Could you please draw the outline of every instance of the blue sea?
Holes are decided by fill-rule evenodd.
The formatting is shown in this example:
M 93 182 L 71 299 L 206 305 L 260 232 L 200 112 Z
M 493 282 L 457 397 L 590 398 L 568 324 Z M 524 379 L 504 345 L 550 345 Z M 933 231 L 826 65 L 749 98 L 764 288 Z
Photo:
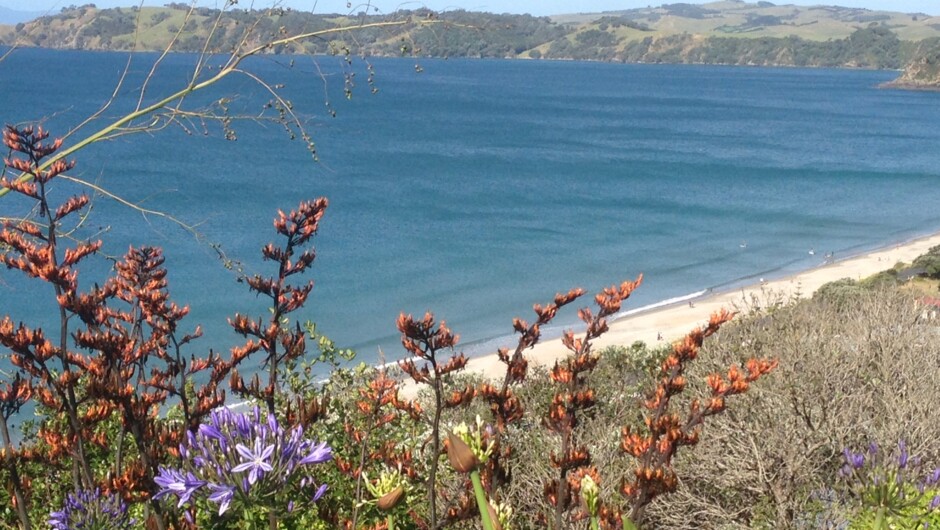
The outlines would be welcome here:
M 147 133 L 125 134 L 78 152 L 73 173 L 140 207 L 166 213 L 197 229 L 199 238 L 161 215 L 145 214 L 99 193 L 76 236 L 104 239 L 104 256 L 81 267 L 83 287 L 105 280 L 110 256 L 121 256 L 130 245 L 152 244 L 165 248 L 172 299 L 192 308 L 183 328 L 202 325 L 206 336 L 191 345 L 191 352 L 224 351 L 240 342 L 225 321 L 236 312 L 265 318 L 266 307 L 218 257 L 217 248 L 249 274 L 275 274 L 258 249 L 273 238 L 272 217 L 304 200 L 326 195 L 331 203 L 315 241 L 318 256 L 309 276 L 316 283 L 309 305 L 293 317 L 316 322 L 319 330 L 369 364 L 403 355 L 395 325 L 397 314 L 433 312 L 461 335 L 464 352 L 488 353 L 510 336 L 512 317 L 531 318 L 531 306 L 578 285 L 592 291 L 643 273 L 646 279 L 626 310 L 820 266 L 826 253 L 840 258 L 940 230 L 940 94 L 877 89 L 895 72 L 481 60 L 373 59 L 375 95 L 363 59 L 269 56 L 247 62 L 245 69 L 275 85 L 304 121 L 318 147 L 319 162 L 277 122 L 239 118 L 272 115 L 270 92 L 242 74 L 187 99 L 185 109 L 224 102 L 238 140 L 226 140 L 219 127 L 192 115 Z M 57 136 L 70 132 L 107 102 L 130 59 L 129 71 L 114 102 L 65 141 L 68 146 L 134 108 L 156 55 L 19 49 L 0 63 L 0 115 L 6 123 L 41 122 Z M 18 320 L 51 323 L 52 288 L 3 269 L 0 273 L 0 311 Z M 142 100 L 151 103 L 187 85 L 197 57 L 180 54 L 162 61 Z M 13 195 L 0 199 L 0 216 L 21 215 L 28 205 Z M 574 309 L 560 315 L 550 333 L 577 324 Z M 79 188 L 63 180 L 52 191 L 58 200 Z M 351 100 L 343 96 L 347 80 L 353 83 Z

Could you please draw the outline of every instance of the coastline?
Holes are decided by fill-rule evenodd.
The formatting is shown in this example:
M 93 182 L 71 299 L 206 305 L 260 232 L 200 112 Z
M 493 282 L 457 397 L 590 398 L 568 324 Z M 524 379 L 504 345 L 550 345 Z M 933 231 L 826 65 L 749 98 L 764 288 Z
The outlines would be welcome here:
M 936 92 L 940 92 L 940 80 L 917 82 L 903 80 L 903 75 L 894 80 L 880 84 L 877 88 L 889 90 L 906 90 L 913 91 Z
M 909 263 L 935 246 L 940 245 L 940 232 L 937 232 L 825 264 L 818 267 L 762 282 L 706 294 L 696 298 L 630 314 L 629 309 L 623 317 L 610 322 L 608 332 L 594 342 L 595 349 L 616 345 L 629 345 L 636 341 L 642 341 L 649 345 L 664 345 L 680 338 L 697 326 L 704 324 L 712 313 L 721 309 L 736 311 L 758 304 L 793 298 L 808 298 L 824 284 L 844 278 L 861 279 L 891 268 L 898 262 Z M 534 347 L 525 352 L 530 365 L 551 365 L 568 354 L 559 337 L 541 341 Z M 494 352 L 470 358 L 466 369 L 489 378 L 501 377 L 506 369 Z M 580 334 L 576 326 L 576 336 Z

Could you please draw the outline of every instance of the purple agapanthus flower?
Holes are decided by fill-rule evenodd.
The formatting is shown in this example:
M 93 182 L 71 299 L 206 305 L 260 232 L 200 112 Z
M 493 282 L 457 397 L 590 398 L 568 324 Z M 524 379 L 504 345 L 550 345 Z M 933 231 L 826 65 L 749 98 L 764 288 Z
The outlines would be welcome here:
M 860 469 L 864 465 L 865 461 L 865 455 L 862 453 L 856 453 L 852 452 L 848 447 L 843 450 L 843 454 L 846 465 L 853 469 Z
M 200 479 L 190 471 L 184 474 L 172 469 L 161 468 L 161 472 L 155 477 L 155 482 L 162 488 L 154 497 L 158 498 L 174 492 L 179 498 L 178 507 L 181 507 L 188 502 L 193 494 L 200 488 L 206 485 L 206 481 Z
M 211 502 L 219 506 L 219 515 L 221 515 L 226 511 L 227 511 L 234 496 L 235 490 L 233 486 L 210 483 L 208 486 L 210 493 L 207 498 Z
M 270 465 L 269 460 L 276 447 L 272 444 L 262 448 L 260 439 L 255 439 L 254 450 L 251 450 L 241 444 L 236 444 L 236 450 L 241 457 L 246 461 L 232 468 L 232 472 L 240 472 L 249 471 L 248 477 L 249 484 L 255 484 L 264 472 L 272 471 L 273 467 Z
M 940 507 L 940 490 L 937 486 L 940 481 L 940 469 L 925 469 L 919 458 L 911 456 L 905 442 L 901 440 L 898 444 L 895 458 L 891 458 L 887 451 L 882 451 L 875 442 L 870 444 L 867 451 L 856 453 L 847 448 L 843 450 L 844 464 L 840 472 L 850 493 L 861 505 L 862 510 L 880 511 L 889 523 L 896 517 L 925 522 L 929 514 Z
M 135 520 L 130 518 L 127 512 L 127 505 L 118 497 L 114 495 L 102 495 L 98 488 L 93 491 L 80 491 L 73 494 L 68 494 L 63 509 L 51 513 L 47 523 L 56 530 L 129 530 L 136 524 Z
M 279 509 L 286 507 L 288 502 L 315 502 L 326 492 L 326 484 L 317 484 L 310 475 L 313 466 L 329 461 L 332 457 L 332 450 L 325 442 L 317 443 L 304 437 L 302 427 L 298 426 L 288 431 L 281 427 L 273 414 L 263 414 L 257 407 L 247 414 L 240 414 L 224 408 L 212 412 L 208 423 L 200 426 L 195 433 L 190 432 L 180 448 L 184 464 L 181 469 L 161 468 L 155 482 L 160 488 L 155 497 L 177 496 L 177 506 L 196 505 L 195 499 L 204 499 L 216 507 L 220 516 L 236 506 L 266 506 Z M 273 505 L 276 501 L 284 505 Z
M 906 444 L 902 439 L 899 443 L 898 468 L 902 469 L 906 468 L 909 460 L 909 455 L 907 449 Z
M 311 450 L 307 455 L 300 459 L 297 465 L 314 464 L 323 463 L 332 459 L 332 455 L 331 448 L 327 446 L 325 442 L 322 442 Z

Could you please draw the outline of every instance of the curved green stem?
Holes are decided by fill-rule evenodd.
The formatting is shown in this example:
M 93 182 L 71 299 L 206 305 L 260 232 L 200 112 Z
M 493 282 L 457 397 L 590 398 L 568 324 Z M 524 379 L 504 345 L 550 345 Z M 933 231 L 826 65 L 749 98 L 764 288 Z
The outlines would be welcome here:
M 246 52 L 234 56 L 230 62 L 213 76 L 199 83 L 192 82 L 184 88 L 148 106 L 127 114 L 110 124 L 73 145 L 58 152 L 36 168 L 36 174 L 44 171 L 57 161 L 65 159 L 69 155 L 98 141 L 124 126 L 141 117 L 151 114 L 192 93 L 213 85 L 233 72 L 237 71 L 237 66 L 246 58 L 273 47 L 327 34 L 355 30 L 402 25 L 411 21 L 393 21 L 335 28 L 311 32 L 280 39 L 258 46 Z M 16 178 L 17 184 L 34 180 L 34 174 L 25 173 Z M 10 188 L 1 188 L 0 198 L 11 192 Z
M 874 523 L 873 530 L 888 530 L 888 527 L 885 515 L 886 508 L 880 507 L 877 512 L 875 521 Z
M 495 530 L 489 514 L 489 503 L 487 499 L 486 494 L 483 488 L 480 476 L 479 471 L 473 470 L 470 474 L 473 485 L 475 495 L 480 513 L 483 529 L 484 530 Z

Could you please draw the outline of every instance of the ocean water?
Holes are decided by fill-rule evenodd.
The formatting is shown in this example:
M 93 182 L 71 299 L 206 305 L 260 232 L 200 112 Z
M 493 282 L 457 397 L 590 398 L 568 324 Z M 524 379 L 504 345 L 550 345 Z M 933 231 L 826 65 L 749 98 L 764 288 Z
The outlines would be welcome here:
M 289 209 L 303 200 L 325 195 L 332 201 L 315 242 L 319 255 L 309 275 L 316 283 L 309 305 L 294 318 L 313 321 L 340 346 L 357 349 L 361 361 L 393 360 L 403 355 L 394 321 L 399 313 L 432 311 L 460 334 L 466 353 L 485 354 L 508 339 L 513 316 L 532 317 L 531 306 L 578 285 L 591 291 L 644 273 L 645 281 L 625 310 L 819 266 L 827 252 L 840 258 L 940 229 L 940 94 L 876 89 L 894 72 L 645 65 L 520 61 L 377 59 L 372 62 L 378 94 L 370 94 L 364 62 L 354 59 L 353 98 L 344 98 L 344 65 L 339 58 L 267 57 L 251 61 L 245 68 L 279 85 L 313 134 L 322 161 L 317 162 L 275 122 L 234 119 L 237 141 L 226 141 L 217 127 L 193 118 L 152 133 L 122 136 L 77 153 L 75 174 L 145 208 L 166 212 L 199 229 L 199 239 L 158 215 L 145 215 L 100 195 L 76 236 L 104 238 L 106 256 L 120 256 L 129 245 L 152 244 L 165 248 L 173 300 L 191 306 L 189 328 L 201 323 L 207 334 L 192 345 L 192 352 L 224 351 L 239 342 L 225 322 L 235 312 L 265 317 L 265 306 L 218 258 L 213 243 L 250 273 L 274 274 L 260 259 L 259 247 L 274 238 L 271 221 L 277 209 Z M 124 54 L 22 49 L 0 62 L 0 115 L 6 123 L 41 121 L 57 135 L 70 131 L 107 101 L 129 58 Z M 28 322 L 46 322 L 54 301 L 49 287 L 0 270 L 0 312 Z M 259 114 L 272 96 L 246 76 L 237 76 L 187 102 L 190 109 L 226 98 L 233 113 Z M 144 99 L 151 102 L 185 85 L 196 57 L 176 54 L 162 63 Z M 156 55 L 134 55 L 120 95 L 102 116 L 118 116 L 134 107 L 139 88 Z M 110 262 L 102 258 L 82 268 L 82 285 L 103 281 Z M 11 195 L 0 200 L 0 217 L 23 213 L 25 202 Z M 561 314 L 551 332 L 577 324 L 574 308 Z M 69 137 L 67 145 L 107 123 L 101 118 Z M 63 181 L 53 191 L 60 198 L 76 187 Z

